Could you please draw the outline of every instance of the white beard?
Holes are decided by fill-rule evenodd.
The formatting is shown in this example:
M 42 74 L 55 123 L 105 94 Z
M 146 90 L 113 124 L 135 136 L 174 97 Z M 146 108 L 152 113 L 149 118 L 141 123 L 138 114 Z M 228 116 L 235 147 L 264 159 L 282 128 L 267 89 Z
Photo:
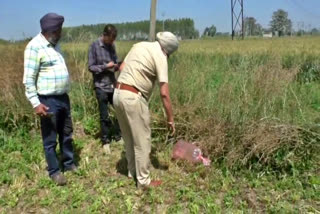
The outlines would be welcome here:
M 54 45 L 58 45 L 57 44 L 59 40 L 60 39 L 55 38 L 52 36 L 51 36 L 47 38 L 48 42 Z

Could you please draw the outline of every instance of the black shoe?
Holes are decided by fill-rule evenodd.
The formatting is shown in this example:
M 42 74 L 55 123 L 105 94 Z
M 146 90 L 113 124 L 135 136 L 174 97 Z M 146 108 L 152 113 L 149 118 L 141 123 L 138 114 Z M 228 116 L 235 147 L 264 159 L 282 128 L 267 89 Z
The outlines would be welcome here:
M 122 139 L 121 135 L 118 135 L 114 137 L 114 140 L 117 142 L 121 141 Z
M 120 139 L 115 140 L 118 144 L 123 145 L 124 145 L 124 141 L 122 137 L 118 138 Z

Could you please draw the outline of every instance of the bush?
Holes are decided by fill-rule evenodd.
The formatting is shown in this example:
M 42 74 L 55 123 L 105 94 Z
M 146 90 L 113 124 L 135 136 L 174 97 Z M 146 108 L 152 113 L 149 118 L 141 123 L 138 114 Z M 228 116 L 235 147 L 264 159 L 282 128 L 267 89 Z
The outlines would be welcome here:
M 320 80 L 320 62 L 318 56 L 308 55 L 302 63 L 300 67 L 300 68 L 299 72 L 297 76 L 297 80 L 301 83 L 308 83 Z

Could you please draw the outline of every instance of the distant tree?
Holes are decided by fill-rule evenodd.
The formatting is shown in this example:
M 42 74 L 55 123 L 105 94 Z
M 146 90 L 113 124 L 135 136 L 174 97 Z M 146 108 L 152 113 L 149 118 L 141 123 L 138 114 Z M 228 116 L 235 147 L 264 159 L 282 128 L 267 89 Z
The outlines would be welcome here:
M 246 17 L 244 20 L 244 27 L 245 35 L 250 36 L 254 36 L 261 35 L 262 33 L 262 27 L 261 25 L 257 23 L 256 19 L 253 17 Z
M 63 35 L 62 40 L 66 42 L 75 41 L 91 41 L 97 38 L 103 31 L 105 24 L 97 24 L 93 25 L 84 25 L 73 27 L 65 27 L 63 31 L 64 37 Z M 149 32 L 149 21 L 145 20 L 146 21 L 130 22 L 120 23 L 114 24 L 118 31 L 117 40 L 147 40 Z M 199 32 L 195 28 L 193 19 L 187 18 L 181 18 L 172 20 L 170 19 L 164 20 L 165 28 L 166 31 L 170 31 L 177 35 L 180 39 L 195 39 L 199 37 Z M 156 21 L 156 32 L 162 31 L 163 27 L 163 21 Z
M 292 22 L 288 17 L 288 12 L 285 11 L 281 9 L 280 9 L 276 11 L 275 11 L 272 16 L 272 20 L 270 21 L 270 25 L 271 29 L 274 33 L 277 32 L 278 32 L 278 36 L 289 35 L 291 34 L 292 30 Z
M 5 44 L 9 43 L 9 41 L 2 39 L 0 39 L 0 44 Z
M 315 28 L 314 28 L 310 31 L 311 35 L 316 35 L 320 34 L 320 33 L 319 29 Z
M 302 29 L 301 29 L 297 31 L 296 34 L 298 36 L 302 36 L 306 34 L 306 32 Z
M 203 36 L 214 37 L 216 34 L 217 29 L 216 28 L 213 24 L 211 27 L 206 27 L 204 31 Z
M 230 34 L 229 32 L 217 32 L 215 36 L 227 37 L 231 35 Z
M 262 28 L 262 32 L 266 34 L 268 33 L 272 33 L 272 30 L 269 28 Z
M 215 37 L 229 37 L 230 35 L 230 33 L 228 32 L 217 32 L 215 35 Z

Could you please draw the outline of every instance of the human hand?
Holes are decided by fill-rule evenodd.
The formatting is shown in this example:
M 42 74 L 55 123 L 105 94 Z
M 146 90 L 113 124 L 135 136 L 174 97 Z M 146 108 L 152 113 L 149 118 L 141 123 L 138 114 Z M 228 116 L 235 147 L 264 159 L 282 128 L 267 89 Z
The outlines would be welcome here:
M 170 132 L 171 137 L 173 135 L 174 135 L 176 130 L 175 129 L 175 125 L 173 121 L 169 122 L 167 122 L 167 126 Z
M 107 68 L 111 68 L 115 66 L 115 63 L 112 61 L 110 61 L 110 62 L 106 64 Z
M 119 66 L 120 65 L 116 64 L 114 66 L 114 71 L 118 71 L 119 70 Z
M 47 116 L 47 110 L 49 110 L 49 107 L 45 106 L 47 105 L 41 104 L 36 107 L 35 108 L 35 112 L 38 116 L 43 117 Z

